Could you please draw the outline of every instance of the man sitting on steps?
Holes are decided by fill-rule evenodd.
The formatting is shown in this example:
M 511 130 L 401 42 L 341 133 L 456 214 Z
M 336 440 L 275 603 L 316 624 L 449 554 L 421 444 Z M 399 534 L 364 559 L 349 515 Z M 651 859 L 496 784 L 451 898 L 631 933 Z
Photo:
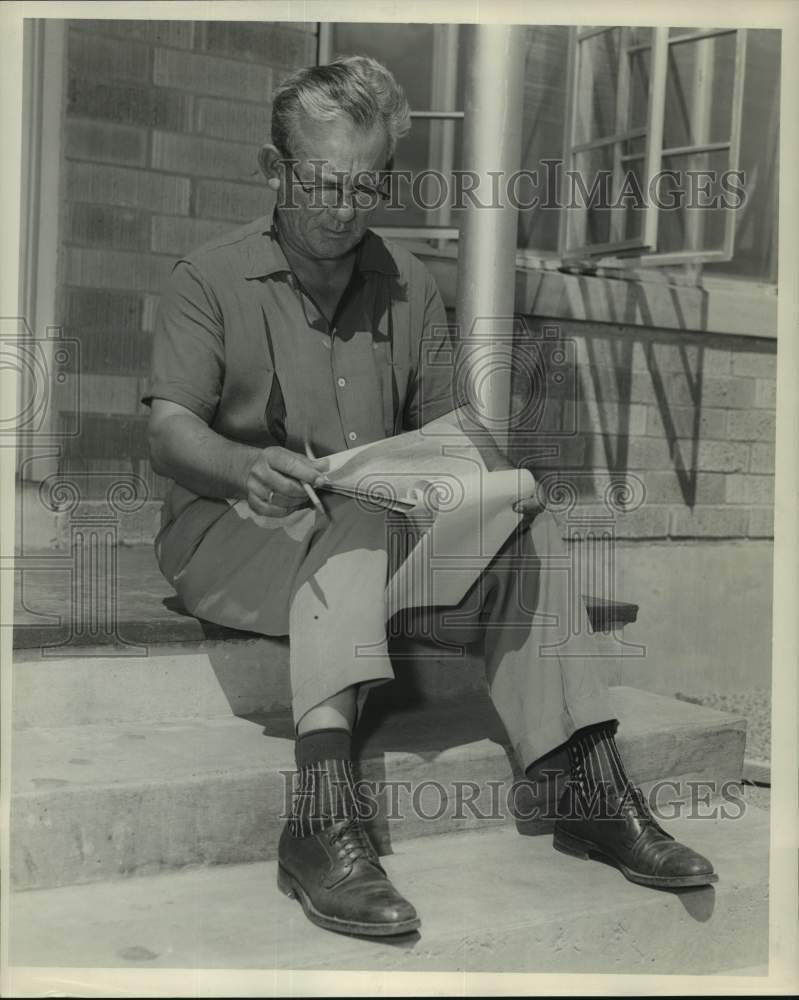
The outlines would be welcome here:
M 394 677 L 386 640 L 385 586 L 389 569 L 385 513 L 340 496 L 324 493 L 325 515 L 310 503 L 305 486 L 321 484 L 327 455 L 419 427 L 454 407 L 453 371 L 442 361 L 452 354 L 443 303 L 428 271 L 410 253 L 367 230 L 397 143 L 409 128 L 409 105 L 390 73 L 373 59 L 353 57 L 296 72 L 273 96 L 272 143 L 260 150 L 260 167 L 278 202 L 273 214 L 206 246 L 177 263 L 161 303 L 154 345 L 149 436 L 154 469 L 172 480 L 156 545 L 159 565 L 191 613 L 202 619 L 260 634 L 290 636 L 290 667 L 299 779 L 294 805 L 279 845 L 279 886 L 300 900 L 309 919 L 328 929 L 368 935 L 401 934 L 419 927 L 417 911 L 392 885 L 361 823 L 351 757 L 352 733 L 369 687 Z M 523 523 L 467 591 L 446 640 L 481 643 L 491 696 L 522 769 L 534 776 L 555 760 L 568 762 L 569 781 L 553 843 L 567 853 L 609 859 L 632 881 L 656 887 L 696 886 L 716 881 L 711 863 L 661 830 L 640 793 L 631 788 L 613 736 L 617 727 L 605 687 L 589 657 L 544 656 L 539 621 L 569 621 L 569 586 L 562 573 L 542 571 L 543 559 L 564 549 L 556 522 L 533 498 L 523 503 Z M 422 341 L 438 354 L 439 364 L 420 361 Z

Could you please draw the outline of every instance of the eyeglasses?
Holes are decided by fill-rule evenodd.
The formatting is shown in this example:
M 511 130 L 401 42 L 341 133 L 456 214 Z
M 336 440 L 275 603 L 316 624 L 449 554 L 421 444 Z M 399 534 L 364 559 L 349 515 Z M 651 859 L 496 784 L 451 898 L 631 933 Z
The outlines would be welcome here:
M 388 200 L 391 195 L 391 173 L 387 171 L 361 171 L 354 175 L 355 182 L 346 187 L 340 182 L 317 177 L 314 181 L 307 181 L 299 176 L 294 160 L 283 160 L 292 169 L 292 185 L 300 188 L 311 200 L 310 207 L 341 208 L 349 190 L 354 206 L 360 209 L 375 208 L 378 202 Z

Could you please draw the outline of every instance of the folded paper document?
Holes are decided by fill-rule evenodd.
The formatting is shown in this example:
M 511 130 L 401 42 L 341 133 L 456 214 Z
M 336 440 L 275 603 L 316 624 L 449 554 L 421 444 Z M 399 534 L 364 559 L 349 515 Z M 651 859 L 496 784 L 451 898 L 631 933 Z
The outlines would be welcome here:
M 328 456 L 327 482 L 317 489 L 323 501 L 325 490 L 352 498 L 353 502 L 380 506 L 395 515 L 394 523 L 400 532 L 405 529 L 413 544 L 402 559 L 393 561 L 387 588 L 387 613 L 393 614 L 406 607 L 457 604 L 520 522 L 522 516 L 512 508 L 517 500 L 533 495 L 536 486 L 530 471 L 511 467 L 497 447 L 493 437 L 468 408 L 457 409 L 416 430 Z M 238 512 L 267 528 L 281 528 L 291 534 L 311 530 L 315 513 L 310 509 L 282 519 L 255 515 L 244 500 L 232 501 Z

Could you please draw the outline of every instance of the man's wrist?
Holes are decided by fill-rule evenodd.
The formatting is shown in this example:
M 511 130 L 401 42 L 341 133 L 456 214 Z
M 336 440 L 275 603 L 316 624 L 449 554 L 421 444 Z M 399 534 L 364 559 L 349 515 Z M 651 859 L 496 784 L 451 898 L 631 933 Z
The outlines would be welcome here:
M 246 499 L 249 493 L 248 484 L 250 474 L 252 467 L 260 454 L 260 450 L 249 446 L 241 445 L 237 451 L 234 476 L 237 498 Z

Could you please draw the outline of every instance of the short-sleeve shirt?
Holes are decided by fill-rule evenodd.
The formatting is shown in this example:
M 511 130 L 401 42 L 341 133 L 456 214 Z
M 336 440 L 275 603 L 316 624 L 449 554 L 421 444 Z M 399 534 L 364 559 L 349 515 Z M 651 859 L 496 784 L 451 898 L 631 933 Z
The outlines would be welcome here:
M 409 252 L 368 231 L 358 248 L 352 279 L 332 321 L 328 323 L 295 277 L 277 240 L 271 217 L 265 217 L 193 252 L 175 265 L 160 304 L 153 346 L 151 377 L 144 403 L 157 396 L 187 407 L 223 437 L 259 448 L 278 444 L 302 453 L 307 443 L 319 457 L 418 427 L 453 408 L 452 342 L 441 297 L 427 268 Z M 197 496 L 174 484 L 165 505 L 165 521 L 173 520 Z

